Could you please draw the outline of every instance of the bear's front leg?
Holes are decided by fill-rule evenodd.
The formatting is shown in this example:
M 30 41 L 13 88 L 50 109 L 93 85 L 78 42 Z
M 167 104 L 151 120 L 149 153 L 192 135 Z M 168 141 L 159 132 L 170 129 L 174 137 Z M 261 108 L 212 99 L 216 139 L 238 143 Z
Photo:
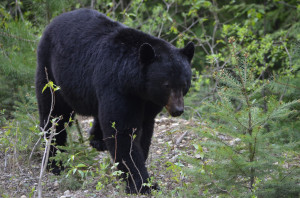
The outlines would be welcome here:
M 144 158 L 146 160 L 147 160 L 151 143 L 151 139 L 152 139 L 156 115 L 161 111 L 163 107 L 156 105 L 151 102 L 147 102 L 145 105 L 143 125 L 142 134 L 140 140 L 140 144 L 143 150 Z
M 94 148 L 95 148 L 99 151 L 103 151 L 107 150 L 107 149 L 103 140 L 103 133 L 100 126 L 99 121 L 97 117 L 95 117 L 94 120 L 92 128 L 89 131 L 90 138 L 89 136 L 90 141 L 90 145 Z
M 143 186 L 143 183 L 148 183 L 149 177 L 145 164 L 144 154 L 139 142 L 141 129 L 143 122 L 143 105 L 135 98 L 125 99 L 121 96 L 113 97 L 111 95 L 109 103 L 105 103 L 103 99 L 101 100 L 101 104 L 104 104 L 99 107 L 99 114 L 98 119 L 103 132 L 103 139 L 106 145 L 106 147 L 110 153 L 114 162 L 118 164 L 118 169 L 122 171 L 124 180 L 127 181 L 127 193 L 149 193 L 152 189 L 147 186 Z M 114 106 L 110 107 L 106 104 L 112 104 L 113 101 Z
M 126 189 L 127 193 L 142 193 L 142 194 L 150 192 L 150 188 L 146 187 L 141 184 L 148 183 L 149 175 L 145 166 L 145 162 L 142 150 L 136 142 L 135 142 L 133 134 L 126 130 L 118 130 L 113 138 L 104 140 L 108 149 L 115 163 L 118 163 L 118 169 L 122 171 L 124 180 L 127 181 L 127 187 Z

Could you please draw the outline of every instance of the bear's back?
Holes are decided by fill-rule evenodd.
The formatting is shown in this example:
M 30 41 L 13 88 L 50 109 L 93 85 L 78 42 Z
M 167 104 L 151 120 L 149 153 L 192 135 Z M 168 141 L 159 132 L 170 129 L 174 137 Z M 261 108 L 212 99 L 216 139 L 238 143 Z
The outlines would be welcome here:
M 50 38 L 52 45 L 57 52 L 60 52 L 61 55 L 66 56 L 73 54 L 74 50 L 78 52 L 76 49 L 77 47 L 84 48 L 85 46 L 92 47 L 97 42 L 119 30 L 125 27 L 123 24 L 113 21 L 107 17 L 103 14 L 97 11 L 88 9 L 81 9 L 73 11 L 62 14 L 54 19 L 48 26 L 44 33 L 44 37 Z
M 125 27 L 124 25 L 118 22 L 114 21 L 107 17 L 103 14 L 95 10 L 87 9 L 83 8 L 85 9 L 80 9 L 61 14 L 61 15 L 57 17 L 50 23 L 49 28 L 50 29 L 54 29 L 55 32 L 59 31 L 59 30 L 68 32 L 72 31 L 77 32 L 79 32 L 83 27 L 86 33 L 86 30 L 93 30 L 97 32 L 97 33 L 101 33 L 101 31 L 105 30 L 104 32 L 112 31 L 117 28 L 120 27 Z

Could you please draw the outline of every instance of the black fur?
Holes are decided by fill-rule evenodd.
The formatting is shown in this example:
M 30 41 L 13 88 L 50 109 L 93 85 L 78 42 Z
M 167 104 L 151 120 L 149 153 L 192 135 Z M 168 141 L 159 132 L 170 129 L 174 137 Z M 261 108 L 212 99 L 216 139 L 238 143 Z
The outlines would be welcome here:
M 178 49 L 165 41 L 111 20 L 97 11 L 86 9 L 82 9 L 62 14 L 53 20 L 46 29 L 40 41 L 38 48 L 38 65 L 36 75 L 36 92 L 40 116 L 40 126 L 44 127 L 50 111 L 51 97 L 49 88 L 42 93 L 43 88 L 47 82 L 45 71 L 46 67 L 50 81 L 51 80 L 62 89 L 55 92 L 55 105 L 51 117 L 64 116 L 57 127 L 57 131 L 61 131 L 56 137 L 56 145 L 64 145 L 66 141 L 66 133 L 63 122 L 68 121 L 72 112 L 94 117 L 94 123 L 90 132 L 91 136 L 91 145 L 100 150 L 108 150 L 114 159 L 119 163 L 118 168 L 127 174 L 129 170 L 134 179 L 128 178 L 128 192 L 135 193 L 134 181 L 139 191 L 141 187 L 141 193 L 146 193 L 151 190 L 147 187 L 142 187 L 149 177 L 145 164 L 148 154 L 154 127 L 154 118 L 170 100 L 170 93 L 174 91 L 182 93 L 181 97 L 187 93 L 191 82 L 191 73 L 190 62 L 194 53 L 194 47 L 192 42 L 182 49 Z M 59 173 L 59 168 L 52 164 L 53 172 Z M 132 144 L 131 137 L 133 131 L 137 136 Z M 51 156 L 55 155 L 56 149 L 51 147 Z M 116 129 L 111 128 L 114 121 Z M 115 140 L 117 140 L 117 148 L 115 148 Z M 132 150 L 130 155 L 131 144 Z

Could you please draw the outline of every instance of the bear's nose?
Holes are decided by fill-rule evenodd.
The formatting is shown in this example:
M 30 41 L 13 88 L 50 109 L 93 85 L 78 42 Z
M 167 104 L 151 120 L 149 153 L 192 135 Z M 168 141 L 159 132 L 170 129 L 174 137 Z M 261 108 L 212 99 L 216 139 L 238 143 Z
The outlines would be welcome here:
M 184 111 L 185 110 L 181 107 L 180 107 L 178 108 L 177 108 L 170 112 L 171 116 L 176 117 L 181 115 Z

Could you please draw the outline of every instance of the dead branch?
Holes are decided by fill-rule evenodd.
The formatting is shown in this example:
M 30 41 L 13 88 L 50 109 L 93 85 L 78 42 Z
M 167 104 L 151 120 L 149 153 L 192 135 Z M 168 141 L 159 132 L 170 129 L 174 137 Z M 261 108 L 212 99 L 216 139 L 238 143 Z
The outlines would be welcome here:
M 188 131 L 185 131 L 176 141 L 176 145 L 178 145 L 183 139 L 183 138 L 187 135 Z
M 137 170 L 142 182 L 143 185 L 144 182 L 142 176 L 140 172 L 133 159 L 132 154 L 132 149 L 134 138 L 133 139 L 134 134 L 137 129 L 133 129 L 133 131 L 131 135 L 131 143 L 130 150 L 129 154 L 132 162 L 134 166 L 136 169 Z M 142 188 L 142 184 L 138 192 L 140 193 Z
M 51 104 L 50 111 L 48 116 L 47 121 L 43 128 L 41 128 L 42 134 L 43 132 L 45 143 L 46 141 L 45 149 L 41 165 L 40 173 L 37 190 L 38 194 L 38 198 L 42 198 L 42 179 L 47 166 L 49 156 L 51 141 L 52 143 L 52 138 L 54 137 L 55 133 L 55 128 L 56 124 L 60 119 L 61 118 L 56 119 L 55 123 L 52 123 L 52 126 L 47 131 L 46 129 L 50 121 L 51 115 L 53 111 L 55 103 L 54 91 L 53 91 L 51 87 L 49 87 L 51 94 Z M 45 70 L 47 82 L 49 82 L 48 74 L 47 72 L 47 68 L 45 68 Z M 50 133 L 49 137 L 47 139 L 47 134 L 48 134 Z
M 128 170 L 129 176 L 130 174 L 131 180 L 132 180 L 134 185 L 137 192 L 141 192 L 139 191 L 138 191 L 135 181 L 131 172 L 129 168 L 124 160 L 122 160 L 122 162 L 124 165 Z

